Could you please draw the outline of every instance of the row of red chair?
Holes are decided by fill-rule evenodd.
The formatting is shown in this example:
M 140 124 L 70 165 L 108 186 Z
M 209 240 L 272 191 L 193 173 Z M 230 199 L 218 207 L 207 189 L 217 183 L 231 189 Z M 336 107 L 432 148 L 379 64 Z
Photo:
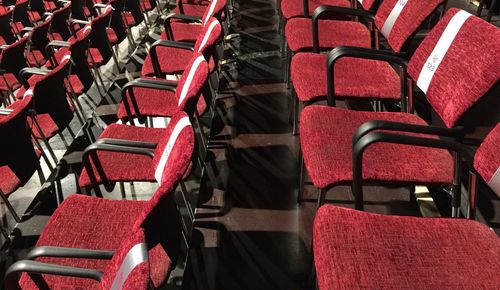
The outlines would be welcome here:
M 438 185 L 451 188 L 452 216 L 459 217 L 461 209 L 462 166 L 467 166 L 471 171 L 469 206 L 465 216 L 473 219 L 475 211 L 477 176 L 481 176 L 495 193 L 500 194 L 498 171 L 500 158 L 494 144 L 500 139 L 500 125 L 496 125 L 473 156 L 462 140 L 475 129 L 466 120 L 472 114 L 481 114 L 478 104 L 492 100 L 499 84 L 500 29 L 464 11 L 451 8 L 424 39 L 417 49 L 413 49 L 416 33 L 424 27 L 432 27 L 434 16 L 441 16 L 446 1 L 400 1 L 392 0 L 347 2 L 286 1 L 281 1 L 281 13 L 286 22 L 284 29 L 290 73 L 285 77 L 292 83 L 293 134 L 298 133 L 299 100 L 305 107 L 300 114 L 301 168 L 299 194 L 300 202 L 306 172 L 318 190 L 318 207 L 313 232 L 313 254 L 319 289 L 382 288 L 477 288 L 494 289 L 498 283 L 500 244 L 497 236 L 486 227 L 475 221 L 452 219 L 434 219 L 386 216 L 362 212 L 364 205 L 363 185 L 372 184 L 421 185 Z M 356 210 L 339 208 L 331 205 L 324 206 L 327 190 L 342 184 L 351 185 Z M 414 112 L 414 92 L 422 93 L 439 120 L 430 124 Z M 372 101 L 372 111 L 358 111 L 336 108 L 340 101 L 351 99 Z M 399 106 L 401 112 L 383 112 L 387 100 Z M 312 104 L 325 100 L 328 106 Z
M 196 20 L 201 22 L 201 30 L 192 30 L 194 43 L 161 40 L 154 44 L 148 56 L 162 66 L 175 68 L 173 73 L 181 74 L 179 81 L 166 81 L 163 76 L 173 71 L 163 70 L 160 78 L 146 74 L 122 87 L 122 99 L 118 113 L 121 123 L 107 126 L 96 142 L 86 148 L 83 155 L 84 168 L 79 181 L 81 187 L 92 187 L 98 198 L 75 194 L 64 200 L 51 217 L 35 247 L 27 256 L 27 260 L 17 262 L 9 268 L 6 278 L 7 287 L 30 289 L 44 286 L 53 289 L 68 286 L 85 289 L 118 285 L 116 289 L 145 289 L 149 287 L 158 287 L 165 283 L 171 270 L 175 267 L 175 260 L 179 245 L 179 236 L 182 230 L 172 193 L 192 169 L 191 160 L 204 150 L 207 142 L 198 120 L 215 96 L 209 81 L 209 74 L 217 72 L 218 60 L 215 47 L 221 43 L 223 31 L 221 24 L 215 16 L 224 8 L 225 2 L 216 0 L 206 7 L 205 18 Z M 131 182 L 135 181 L 158 182 L 160 186 L 149 201 L 110 200 L 103 197 L 98 184 L 103 184 L 106 189 L 111 188 L 113 182 Z M 139 127 L 134 126 L 135 122 L 142 123 L 151 117 L 170 117 L 166 128 Z M 127 266 L 127 258 L 137 246 L 142 248 L 140 258 L 134 267 L 124 272 L 122 268 Z M 184 57 L 167 58 L 165 54 L 178 55 L 186 51 Z M 170 30 L 175 34 L 188 27 L 179 22 L 180 30 Z M 214 7 L 218 1 L 224 3 L 218 12 Z M 196 139 L 191 122 L 197 125 L 198 133 Z M 178 19 L 184 16 L 172 15 L 171 19 Z M 27 272 L 22 274 L 18 281 L 17 274 Z

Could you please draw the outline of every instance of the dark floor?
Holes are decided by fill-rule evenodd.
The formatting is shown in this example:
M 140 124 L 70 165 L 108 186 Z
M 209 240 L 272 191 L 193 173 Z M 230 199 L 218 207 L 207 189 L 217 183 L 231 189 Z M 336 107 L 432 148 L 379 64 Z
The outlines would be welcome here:
M 291 135 L 289 108 L 289 93 L 283 81 L 284 61 L 280 52 L 280 36 L 277 31 L 278 18 L 274 0 L 235 0 L 234 15 L 230 32 L 241 33 L 241 42 L 237 43 L 239 63 L 226 69 L 220 89 L 217 106 L 217 115 L 212 125 L 212 145 L 200 189 L 195 181 L 190 183 L 193 193 L 193 202 L 198 204 L 193 232 L 185 270 L 182 262 L 166 288 L 199 289 L 307 289 L 311 266 L 311 228 L 316 208 L 316 192 L 312 186 L 306 186 L 305 200 L 297 204 L 298 156 L 299 138 Z M 407 190 L 398 188 L 370 187 L 366 189 L 366 210 L 380 213 L 418 216 L 439 214 L 432 200 L 423 192 L 418 204 L 410 203 Z M 342 206 L 352 207 L 352 195 L 349 187 L 339 187 L 329 192 L 327 201 Z M 480 199 L 485 214 L 484 218 L 493 227 L 500 227 L 494 208 L 500 208 L 498 200 L 492 202 L 492 196 Z M 36 241 L 36 235 L 31 236 L 24 232 L 26 239 L 14 252 L 15 258 L 22 257 L 23 246 Z M 29 228 L 42 227 L 47 217 L 39 213 L 30 223 Z M 454 0 L 449 5 L 472 9 L 467 0 Z M 87 139 L 80 144 L 88 144 Z

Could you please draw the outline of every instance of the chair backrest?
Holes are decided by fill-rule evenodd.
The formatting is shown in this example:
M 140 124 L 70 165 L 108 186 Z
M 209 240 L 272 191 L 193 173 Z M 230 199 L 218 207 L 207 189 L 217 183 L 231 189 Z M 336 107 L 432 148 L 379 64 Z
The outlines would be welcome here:
M 112 51 L 108 41 L 107 28 L 109 27 L 112 15 L 113 8 L 111 5 L 107 5 L 100 15 L 94 18 L 91 22 L 92 29 L 90 38 L 91 42 L 91 46 L 98 49 L 105 62 L 109 61 L 112 56 Z
M 35 26 L 32 31 L 30 37 L 32 45 L 42 53 L 47 60 L 49 56 L 48 56 L 45 48 L 49 42 L 48 34 L 50 27 L 52 18 L 49 16 L 40 24 Z
M 130 12 L 132 15 L 136 24 L 137 25 L 138 25 L 144 20 L 144 16 L 141 9 L 140 4 L 140 0 L 126 0 L 124 10 Z
M 394 51 L 401 51 L 405 44 L 424 22 L 440 6 L 447 0 L 428 0 L 424 1 L 420 0 L 383 0 L 375 16 L 375 24 L 381 33 L 387 40 L 389 44 Z
M 73 113 L 67 99 L 67 93 L 65 84 L 65 80 L 68 74 L 69 68 L 71 64 L 71 54 L 67 53 L 62 59 L 61 62 L 48 73 L 35 83 L 33 85 L 32 91 L 34 102 L 34 108 L 37 114 L 47 113 L 58 127 L 60 129 L 64 129 L 69 124 L 73 117 Z M 26 92 L 29 93 L 31 89 Z
M 125 0 L 112 0 L 107 3 L 112 6 L 114 9 L 112 13 L 110 26 L 113 30 L 118 39 L 118 43 L 119 43 L 124 40 L 127 36 L 126 28 L 123 19 L 122 15 L 125 4 Z
M 500 197 L 500 152 L 499 148 L 500 140 L 500 124 L 499 122 L 487 136 L 482 143 L 476 152 L 474 159 L 474 167 L 481 176 L 488 184 L 491 189 Z
M 202 54 L 195 53 L 183 73 L 177 85 L 176 94 L 178 101 L 179 110 L 185 111 L 189 116 L 193 116 L 197 106 L 197 104 L 203 88 L 207 81 L 209 73 L 208 68 L 208 64 Z
M 17 78 L 20 71 L 25 67 L 27 67 L 27 64 L 25 55 L 25 51 L 28 40 L 28 36 L 24 36 L 19 40 L 9 45 L 2 50 L 0 56 L 0 67 L 5 70 L 15 75 Z
M 113 257 L 104 271 L 100 284 L 102 289 L 128 289 L 132 290 L 139 289 L 150 289 L 150 268 L 145 234 L 142 228 L 131 230 L 130 234 L 126 234 L 119 247 L 114 253 Z
M 373 9 L 376 3 L 380 1 L 374 0 L 357 0 L 357 1 L 365 10 L 369 10 Z
M 52 15 L 52 21 L 51 28 L 61 35 L 61 37 L 65 40 L 67 40 L 72 35 L 67 22 L 70 17 L 71 13 L 71 7 L 69 3 L 68 3 L 66 4 L 65 4 L 60 8 L 55 11 Z
M 14 22 L 20 22 L 25 26 L 31 26 L 31 22 L 29 18 L 28 11 L 29 0 L 23 0 L 21 1 L 17 1 L 14 8 L 13 19 Z
M 456 9 L 450 9 L 443 18 L 428 35 L 420 45 L 410 60 L 408 67 L 408 73 L 415 80 L 417 85 L 426 95 L 427 100 L 446 126 L 453 127 L 459 122 L 460 117 L 481 99 L 498 81 L 500 77 L 500 29 L 464 11 Z
M 203 28 L 202 32 L 198 38 L 196 42 L 194 47 L 194 51 L 202 53 L 209 51 L 211 47 L 215 44 L 220 37 L 222 32 L 222 28 L 220 22 L 216 18 L 212 17 Z
M 32 105 L 32 99 L 30 95 L 22 100 L 14 102 L 9 108 L 14 110 L 7 115 L 0 115 L 0 137 L 2 141 L 0 143 L 0 166 L 8 166 L 14 173 L 23 185 L 29 180 L 38 167 L 39 161 L 34 149 L 30 131 L 27 127 L 27 121 L 28 111 Z
M 204 26 L 209 22 L 210 18 L 214 17 L 220 20 L 221 19 L 221 15 L 226 5 L 226 0 L 212 0 L 209 5 L 206 9 L 202 18 L 202 25 Z
M 71 0 L 70 4 L 71 6 L 71 16 L 73 19 L 77 19 L 86 21 L 88 19 L 87 18 L 84 11 L 84 7 L 87 6 L 87 1 L 85 0 Z
M 10 25 L 12 20 L 13 13 L 13 9 L 7 8 L 8 9 L 4 12 L 0 14 L 0 36 L 7 42 L 5 43 L 11 44 L 15 42 L 15 38 Z

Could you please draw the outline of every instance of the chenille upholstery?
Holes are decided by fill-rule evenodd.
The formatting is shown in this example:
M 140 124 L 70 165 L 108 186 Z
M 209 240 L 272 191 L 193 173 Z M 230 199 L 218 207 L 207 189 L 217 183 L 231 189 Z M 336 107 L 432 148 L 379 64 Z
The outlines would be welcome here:
M 98 159 L 106 175 L 107 181 L 142 181 L 155 182 L 154 175 L 156 168 L 153 160 L 146 156 L 134 154 L 115 152 L 99 151 L 97 153 Z M 166 144 L 159 142 L 163 139 L 168 140 L 175 126 L 182 117 L 187 115 L 183 112 L 179 112 L 173 116 L 166 129 L 152 128 L 140 128 L 133 126 L 115 124 L 110 126 L 103 132 L 99 138 L 109 138 L 136 141 L 158 143 L 154 155 L 161 155 Z M 185 151 L 190 152 L 189 148 L 193 147 L 194 139 L 194 134 L 191 128 L 190 130 L 183 130 L 176 140 L 175 146 L 171 154 L 171 158 L 180 159 L 183 155 L 181 148 L 188 149 Z M 84 168 L 80 176 L 79 184 L 82 188 L 91 185 L 91 181 L 86 168 Z M 96 177 L 96 182 L 101 184 L 102 178 L 95 169 L 93 171 Z M 92 168 L 95 168 L 92 162 Z
M 478 222 L 460 219 L 429 218 L 394 216 L 387 216 L 328 205 L 324 205 L 317 211 L 313 227 L 313 243 L 314 261 L 319 289 L 451 289 L 496 289 L 500 283 L 500 240 L 493 231 Z
M 426 93 L 427 98 L 446 125 L 450 127 L 455 125 L 462 114 L 474 105 L 481 97 L 485 95 L 500 78 L 500 58 L 496 57 L 500 54 L 500 48 L 497 44 L 500 40 L 500 29 L 476 17 L 469 17 L 459 31 L 437 70 Z M 408 73 L 416 82 L 423 66 L 450 20 L 459 10 L 455 9 L 450 9 L 439 23 L 429 34 L 415 52 L 408 65 Z M 482 51 L 483 53 L 472 53 L 475 51 Z M 467 81 L 456 81 L 458 80 L 469 80 Z
M 193 104 L 187 102 L 197 102 L 197 109 L 199 114 L 203 113 L 206 107 L 203 97 L 196 101 L 196 98 L 199 97 L 201 89 L 208 77 L 208 65 L 201 54 L 195 53 L 187 66 L 178 83 L 175 92 L 155 89 L 134 88 L 134 97 L 141 116 L 156 116 L 169 117 L 174 113 L 180 110 L 186 110 L 191 109 L 186 107 Z M 128 104 L 131 112 L 127 112 L 126 107 L 123 100 L 121 103 L 117 114 L 118 118 L 123 119 L 133 117 L 138 115 L 129 94 L 125 100 Z M 179 104 L 182 93 L 183 100 Z
M 281 13 L 284 18 L 288 20 L 292 18 L 299 17 L 305 17 L 304 12 L 303 0 L 281 0 Z M 308 0 L 309 12 L 309 17 L 313 13 L 315 9 L 322 5 L 328 5 L 346 7 L 350 7 L 349 1 L 343 0 Z
M 399 99 L 401 94 L 400 89 L 400 82 L 398 74 L 388 63 L 384 62 L 352 58 L 343 58 L 335 64 L 334 71 L 335 97 L 340 99 L 345 98 L 391 99 Z M 327 82 L 326 71 L 327 56 L 323 54 L 307 53 L 299 53 L 293 57 L 291 65 L 291 79 L 298 99 L 302 102 L 309 102 L 324 99 L 327 94 Z
M 500 178 L 499 174 L 500 162 L 500 150 L 498 150 L 498 144 L 500 144 L 500 124 L 497 124 L 495 128 L 491 131 L 482 143 L 478 149 L 474 157 L 474 167 L 484 180 L 492 186 L 493 178 Z M 500 196 L 500 188 L 492 188 L 495 193 Z
M 20 186 L 21 182 L 14 173 L 9 167 L 10 166 L 6 165 L 4 166 L 0 166 L 0 191 L 7 196 L 16 190 Z
M 318 188 L 325 188 L 336 185 L 348 183 L 352 180 L 352 137 L 356 129 L 362 124 L 370 120 L 383 120 L 413 124 L 426 125 L 424 121 L 415 115 L 402 113 L 352 111 L 331 107 L 311 105 L 303 109 L 301 116 L 300 141 L 305 165 L 313 183 Z M 390 182 L 405 181 L 420 184 L 447 184 L 451 183 L 453 174 L 453 162 L 450 154 L 444 150 L 404 145 L 378 143 L 369 147 L 364 154 L 363 179 L 370 181 L 385 181 Z
M 186 50 L 162 46 L 158 46 L 156 50 L 160 67 L 161 74 L 177 74 L 182 73 L 188 63 L 191 59 L 193 52 Z M 199 36 L 194 47 L 194 52 L 199 52 L 203 53 L 206 49 L 214 45 L 219 38 L 222 32 L 222 28 L 219 22 L 216 18 L 211 18 L 203 28 L 203 32 Z M 143 76 L 155 76 L 152 60 L 150 55 L 148 55 L 145 60 L 141 72 Z M 215 65 L 212 59 L 210 59 L 210 71 L 213 71 Z

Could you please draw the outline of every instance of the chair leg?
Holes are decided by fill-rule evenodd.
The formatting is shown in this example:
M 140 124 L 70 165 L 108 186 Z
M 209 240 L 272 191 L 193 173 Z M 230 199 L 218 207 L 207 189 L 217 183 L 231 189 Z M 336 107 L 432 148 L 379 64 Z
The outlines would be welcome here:
M 40 126 L 36 120 L 35 117 L 33 117 L 34 123 L 40 136 L 48 151 L 55 163 L 56 165 L 58 162 L 58 160 L 54 152 L 51 147 L 49 142 L 46 138 Z
M 322 206 L 325 203 L 326 195 L 327 190 L 323 188 L 318 190 L 318 202 L 317 204 L 318 208 Z
M 12 205 L 8 200 L 7 198 L 1 190 L 0 193 L 0 197 L 4 202 L 7 208 L 10 212 L 14 218 L 17 223 L 21 222 L 20 221 L 20 219 L 18 215 Z
M 125 200 L 126 199 L 126 195 L 124 183 L 123 182 L 119 182 L 119 186 L 122 200 Z
M 40 164 L 38 164 L 37 169 L 37 174 L 39 178 L 40 182 L 40 185 L 43 186 L 43 183 L 44 185 L 46 178 L 45 180 L 45 176 L 41 167 Z
M 181 190 L 181 194 L 183 201 L 184 202 L 189 216 L 192 222 L 194 219 L 194 215 L 193 210 L 187 198 L 188 191 L 186 186 L 183 180 L 181 180 L 180 183 Z
M 292 101 L 292 106 L 293 122 L 293 126 L 292 135 L 294 136 L 298 135 L 299 111 L 299 103 L 296 95 L 295 90 L 292 89 L 291 98 L 292 98 L 291 103 Z
M 303 199 L 304 187 L 305 175 L 305 171 L 303 155 L 302 154 L 301 149 L 299 149 L 299 185 L 298 192 L 297 203 L 300 203 Z

